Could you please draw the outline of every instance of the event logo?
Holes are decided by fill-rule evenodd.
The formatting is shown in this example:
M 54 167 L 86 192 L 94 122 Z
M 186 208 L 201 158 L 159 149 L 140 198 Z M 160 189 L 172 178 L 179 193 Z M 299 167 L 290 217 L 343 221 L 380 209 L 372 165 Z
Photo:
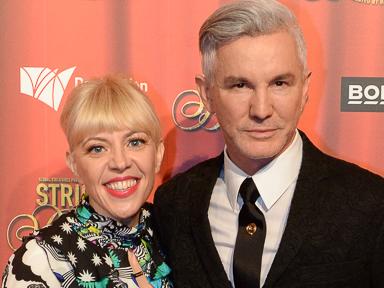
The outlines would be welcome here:
M 36 193 L 38 197 L 36 201 L 37 206 L 31 214 L 25 213 L 15 216 L 8 225 L 7 232 L 7 241 L 10 248 L 14 251 L 20 246 L 23 238 L 37 230 L 49 225 L 64 212 L 69 210 L 76 206 L 80 203 L 81 199 L 85 192 L 85 187 L 79 183 L 77 179 L 67 178 L 39 178 L 39 182 L 36 188 Z
M 174 122 L 176 126 L 183 130 L 188 131 L 194 131 L 198 129 L 202 128 L 208 131 L 214 131 L 219 129 L 219 125 L 216 121 L 212 119 L 212 115 L 206 110 L 199 94 L 197 90 L 185 90 L 176 96 L 172 108 L 172 117 Z
M 53 71 L 48 68 L 40 67 L 21 67 L 20 70 L 20 92 L 33 97 L 48 105 L 56 111 L 57 111 L 63 96 L 68 83 L 76 67 L 72 67 L 63 71 L 58 74 L 58 69 L 53 70 Z
M 44 206 L 39 206 L 30 214 L 22 214 L 17 216 L 12 219 L 8 226 L 7 231 L 7 241 L 10 248 L 14 251 L 20 246 L 24 237 L 50 224 L 61 215 L 64 211 L 59 210 L 58 208 L 51 205 L 46 205 Z M 48 220 L 46 225 L 42 226 L 38 223 L 41 222 L 38 217 L 41 213 L 47 209 L 51 210 L 50 212 L 51 216 Z M 22 222 L 24 223 L 16 229 L 17 225 Z
M 341 82 L 341 111 L 358 112 L 384 112 L 384 78 L 374 77 L 342 77 Z

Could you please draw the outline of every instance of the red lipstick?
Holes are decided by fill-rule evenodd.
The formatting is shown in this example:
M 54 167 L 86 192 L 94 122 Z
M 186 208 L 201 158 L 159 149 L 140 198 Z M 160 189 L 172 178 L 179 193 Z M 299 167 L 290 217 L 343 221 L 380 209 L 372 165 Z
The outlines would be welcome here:
M 105 187 L 107 192 L 113 196 L 119 198 L 124 198 L 128 197 L 136 192 L 138 188 L 139 183 L 139 179 L 135 177 L 128 176 L 126 177 L 117 177 L 110 180 L 104 184 Z M 106 186 L 109 184 L 116 183 L 114 182 L 130 181 L 131 179 L 131 181 L 136 180 L 136 183 L 132 186 L 128 188 L 124 189 L 116 189 Z

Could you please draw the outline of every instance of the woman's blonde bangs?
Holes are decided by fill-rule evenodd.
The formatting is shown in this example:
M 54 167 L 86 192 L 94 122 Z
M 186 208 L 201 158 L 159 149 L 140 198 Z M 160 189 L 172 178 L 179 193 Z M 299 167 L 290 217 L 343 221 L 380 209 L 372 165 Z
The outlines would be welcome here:
M 106 131 L 113 131 L 125 129 L 131 129 L 132 131 L 143 132 L 147 133 L 157 144 L 161 139 L 161 130 L 159 121 L 148 98 L 140 91 L 136 87 L 134 83 L 127 79 L 115 76 L 108 76 L 101 80 L 92 80 L 82 84 L 78 87 L 74 89 L 62 112 L 61 123 L 68 140 L 71 149 L 82 142 L 85 138 L 91 135 Z

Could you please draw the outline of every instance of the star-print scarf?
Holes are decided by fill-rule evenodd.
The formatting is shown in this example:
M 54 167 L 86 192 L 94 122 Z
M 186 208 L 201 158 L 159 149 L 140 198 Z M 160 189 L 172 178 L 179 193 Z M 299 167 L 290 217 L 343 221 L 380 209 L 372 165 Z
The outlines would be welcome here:
M 128 279 L 135 282 L 132 269 L 129 264 L 127 253 L 128 249 L 132 251 L 136 257 L 144 274 L 151 285 L 156 288 L 173 287 L 169 279 L 170 270 L 166 263 L 157 243 L 153 237 L 153 232 L 151 226 L 151 204 L 147 203 L 142 206 L 138 224 L 132 228 L 97 213 L 89 204 L 88 199 L 85 198 L 75 210 L 63 215 L 49 228 L 41 230 L 34 238 L 42 245 L 47 245 L 55 249 L 70 262 L 73 267 L 73 273 L 66 273 L 62 275 L 55 273 L 56 278 L 62 283 L 63 287 L 128 287 L 120 278 Z

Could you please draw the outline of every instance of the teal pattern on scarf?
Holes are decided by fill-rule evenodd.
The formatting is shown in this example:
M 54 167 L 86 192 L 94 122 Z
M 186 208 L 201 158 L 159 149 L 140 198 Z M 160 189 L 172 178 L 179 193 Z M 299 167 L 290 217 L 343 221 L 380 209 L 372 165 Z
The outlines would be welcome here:
M 83 287 L 88 288 L 127 287 L 120 278 L 130 279 L 138 286 L 128 261 L 128 249 L 134 253 L 143 272 L 149 283 L 155 288 L 172 288 L 173 286 L 169 279 L 170 269 L 164 261 L 164 256 L 160 250 L 159 246 L 153 237 L 153 231 L 151 227 L 151 204 L 145 203 L 141 209 L 138 223 L 135 227 L 130 227 L 97 213 L 90 205 L 86 197 L 75 210 L 63 215 L 50 227 L 43 229 L 33 236 L 40 245 L 49 247 L 60 252 L 58 257 L 66 257 L 73 267 L 72 276 L 55 273 L 56 278 L 62 283 L 62 287 Z

